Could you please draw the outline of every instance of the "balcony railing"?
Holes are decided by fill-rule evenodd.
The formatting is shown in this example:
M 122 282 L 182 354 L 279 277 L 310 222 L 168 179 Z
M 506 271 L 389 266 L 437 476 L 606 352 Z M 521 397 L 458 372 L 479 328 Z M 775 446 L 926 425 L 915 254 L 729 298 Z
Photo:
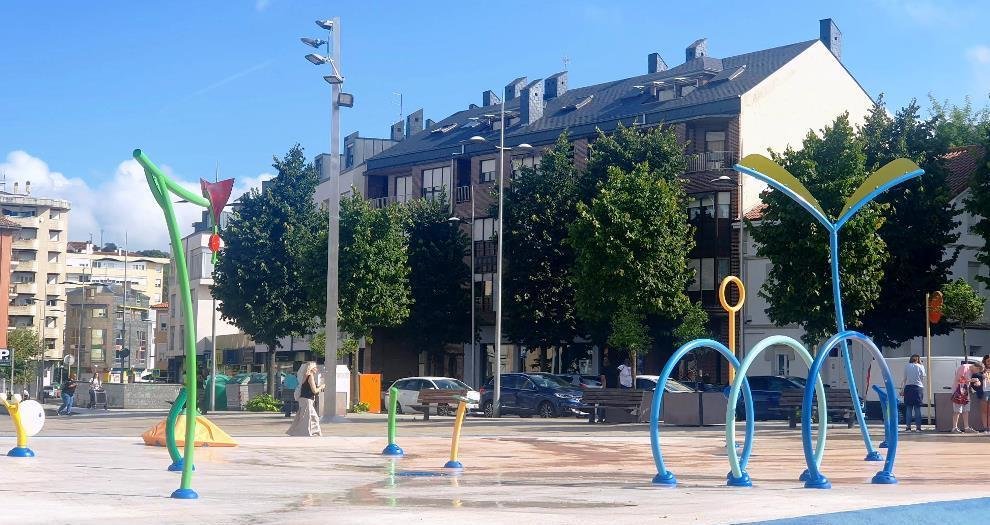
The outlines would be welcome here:
M 709 171 L 716 171 L 731 170 L 737 159 L 737 153 L 732 151 L 714 151 L 712 152 L 703 152 L 687 156 L 687 173 L 691 173 Z
M 368 199 L 372 207 L 377 209 L 386 207 L 386 206 L 397 203 L 396 196 L 387 196 L 383 197 Z
M 13 271 L 24 272 L 38 272 L 38 262 L 31 260 L 28 261 L 15 261 L 12 269 Z
M 30 239 L 21 239 L 15 237 L 13 240 L 12 247 L 16 249 L 23 249 L 38 250 L 40 245 L 38 238 Z
M 32 304 L 27 305 L 13 305 L 9 306 L 8 314 L 12 316 L 33 316 L 37 314 L 37 310 L 36 305 Z
M 16 294 L 25 294 L 36 295 L 38 288 L 36 283 L 15 283 Z
M 455 203 L 460 203 L 469 202 L 471 199 L 471 186 L 461 186 L 455 188 Z

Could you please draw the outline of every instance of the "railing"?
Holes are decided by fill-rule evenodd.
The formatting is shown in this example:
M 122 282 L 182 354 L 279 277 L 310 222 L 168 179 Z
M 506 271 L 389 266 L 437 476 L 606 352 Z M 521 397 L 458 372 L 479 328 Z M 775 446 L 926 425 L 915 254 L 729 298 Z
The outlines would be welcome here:
M 13 271 L 26 272 L 38 272 L 38 262 L 31 260 L 33 261 L 16 261 L 13 267 Z
M 471 200 L 471 186 L 461 186 L 455 188 L 455 203 L 459 203 L 468 202 Z
M 30 304 L 32 305 L 13 305 L 9 306 L 8 314 L 12 316 L 34 316 L 37 312 L 36 305 Z
M 12 243 L 12 247 L 16 249 L 25 249 L 38 250 L 40 245 L 38 238 L 30 239 L 20 239 L 15 237 Z
M 383 197 L 368 199 L 372 207 L 377 209 L 386 207 L 386 206 L 397 203 L 396 196 L 387 196 Z
M 25 195 L 18 195 L 9 194 L 5 195 L 0 195 L 0 204 L 14 204 L 30 206 L 44 206 L 52 208 L 58 208 L 67 210 L 70 209 L 70 203 L 66 200 L 56 199 L 38 198 Z M 15 219 L 13 216 L 7 218 Z
M 731 170 L 737 159 L 737 153 L 732 151 L 715 151 L 711 152 L 703 152 L 687 156 L 687 173 L 710 171 L 716 171 Z
M 33 295 L 37 294 L 37 287 L 36 283 L 17 283 L 14 285 L 17 294 L 28 294 Z

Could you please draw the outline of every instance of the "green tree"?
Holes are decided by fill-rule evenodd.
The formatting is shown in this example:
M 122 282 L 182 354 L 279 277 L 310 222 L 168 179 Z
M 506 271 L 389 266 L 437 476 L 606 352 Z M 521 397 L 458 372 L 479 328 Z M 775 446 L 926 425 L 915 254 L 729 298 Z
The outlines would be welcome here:
M 588 163 L 579 183 L 579 189 L 583 201 L 588 202 L 597 194 L 599 186 L 608 181 L 611 167 L 616 167 L 626 172 L 631 172 L 637 164 L 646 162 L 656 175 L 664 178 L 674 184 L 685 171 L 687 166 L 683 151 L 683 145 L 679 144 L 673 130 L 669 128 L 657 127 L 646 130 L 625 127 L 620 124 L 614 133 L 607 135 L 599 130 L 597 138 L 591 143 Z
M 982 130 L 990 123 L 990 108 L 986 107 L 979 109 L 974 108 L 971 100 L 967 95 L 962 105 L 954 105 L 947 100 L 939 102 L 934 96 L 929 95 L 931 120 L 936 124 L 937 129 L 936 133 L 945 139 L 949 147 L 966 146 L 981 143 L 983 136 Z
M 707 313 L 702 307 L 701 302 L 690 304 L 684 313 L 682 321 L 673 332 L 675 346 L 679 347 L 686 343 L 695 339 L 708 338 L 712 337 L 709 327 L 709 318 Z
M 955 322 L 963 329 L 963 356 L 969 358 L 968 348 L 966 340 L 966 330 L 968 325 L 980 320 L 983 316 L 986 299 L 978 293 L 963 279 L 957 279 L 945 285 L 942 291 L 944 298 L 942 310 L 943 314 L 946 318 Z
M 273 167 L 279 172 L 270 187 L 261 194 L 256 190 L 241 198 L 242 206 L 234 212 L 221 234 L 224 240 L 224 248 L 214 271 L 213 296 L 221 302 L 220 311 L 222 316 L 258 342 L 268 346 L 268 393 L 274 393 L 275 353 L 280 346 L 279 339 L 291 335 L 302 336 L 313 331 L 317 325 L 309 289 L 312 285 L 300 278 L 304 271 L 297 256 L 299 243 L 311 243 L 319 222 L 319 215 L 312 198 L 317 180 L 316 168 L 305 160 L 303 149 L 295 144 L 282 159 L 274 158 Z
M 13 355 L 14 377 L 14 385 L 20 387 L 34 382 L 38 376 L 38 359 L 42 356 L 43 344 L 35 331 L 23 328 L 18 328 L 8 332 L 8 347 Z M 10 366 L 0 366 L 0 376 L 9 380 L 10 376 Z M 15 393 L 19 393 L 20 389 L 12 389 Z
M 770 260 L 772 267 L 759 295 L 768 301 L 768 315 L 776 325 L 798 324 L 805 329 L 804 342 L 810 345 L 819 342 L 836 329 L 830 271 L 828 233 L 814 218 L 792 200 L 780 192 L 770 191 L 764 194 L 766 207 L 759 227 L 747 221 L 747 226 L 758 245 L 757 254 Z M 819 135 L 811 131 L 803 141 L 803 150 L 797 151 L 789 148 L 781 155 L 773 155 L 776 161 L 803 183 L 831 218 L 837 217 L 846 200 L 866 178 L 865 155 L 846 114 L 842 115 Z M 880 293 L 880 282 L 887 257 L 885 244 L 878 231 L 884 223 L 879 204 L 871 203 L 863 208 L 844 227 L 840 236 L 840 270 L 846 326 L 859 328 L 865 313 L 872 309 Z
M 150 249 L 146 250 L 142 250 L 135 253 L 138 255 L 149 257 L 164 258 L 170 258 L 170 254 L 168 252 L 157 249 Z
M 525 168 L 506 190 L 506 200 L 512 204 L 505 207 L 505 252 L 512 255 L 506 259 L 503 283 L 505 290 L 505 331 L 512 340 L 545 353 L 548 348 L 569 344 L 579 334 L 575 309 L 574 287 L 571 272 L 575 257 L 573 247 L 566 242 L 569 226 L 576 219 L 579 177 L 573 161 L 573 148 L 565 132 L 559 136 L 555 144 L 544 152 L 538 170 Z
M 373 327 L 397 327 L 408 318 L 411 301 L 409 282 L 408 240 L 405 228 L 407 219 L 401 207 L 393 206 L 377 209 L 357 193 L 341 198 L 339 269 L 339 329 L 349 337 L 344 340 L 338 356 L 357 350 L 360 338 L 371 340 Z M 300 242 L 297 253 L 302 267 L 301 278 L 308 283 L 310 302 L 315 309 L 314 313 L 321 321 L 325 321 L 327 260 L 327 211 L 322 209 L 318 215 L 321 223 L 311 242 Z
M 978 221 L 971 227 L 973 232 L 984 240 L 984 245 L 977 251 L 976 258 L 982 265 L 990 266 L 990 157 L 984 156 L 982 162 L 971 176 L 970 185 L 970 192 L 965 202 L 965 209 Z M 990 126 L 983 128 L 980 144 L 984 146 L 984 151 L 990 151 L 990 134 Z M 986 287 L 990 288 L 990 276 L 979 275 L 975 278 Z
M 639 308 L 631 308 L 627 305 L 621 305 L 612 317 L 608 342 L 609 346 L 629 354 L 633 365 L 632 373 L 636 375 L 636 356 L 648 350 L 652 342 L 645 321 L 645 315 L 639 312 Z
M 410 271 L 408 278 L 412 301 L 407 318 L 400 329 L 406 339 L 414 344 L 416 349 L 426 351 L 432 364 L 436 362 L 446 344 L 470 340 L 470 284 L 471 271 L 466 261 L 469 248 L 469 239 L 456 222 L 450 221 L 449 205 L 446 198 L 433 199 L 418 199 L 407 205 L 408 264 Z
M 634 319 L 651 316 L 668 321 L 678 319 L 689 303 L 684 290 L 692 276 L 686 264 L 686 257 L 694 243 L 687 217 L 682 186 L 671 174 L 652 168 L 648 162 L 642 162 L 628 172 L 617 166 L 609 168 L 606 181 L 599 186 L 598 195 L 587 204 L 578 203 L 578 217 L 571 226 L 568 241 L 575 250 L 576 258 L 574 269 L 576 307 L 580 317 L 600 326 L 611 327 L 618 321 L 621 326 L 630 316 Z M 674 141 L 667 151 L 673 156 L 681 155 L 680 147 Z M 660 165 L 670 167 L 678 163 L 668 162 Z
M 948 185 L 944 157 L 948 150 L 946 138 L 938 134 L 938 119 L 934 117 L 924 121 L 919 115 L 920 109 L 915 101 L 898 111 L 893 118 L 888 115 L 881 96 L 874 105 L 858 135 L 863 143 L 867 172 L 872 172 L 898 157 L 910 158 L 926 171 L 923 176 L 899 185 L 881 194 L 876 201 L 887 207 L 885 211 L 886 220 L 878 233 L 887 246 L 888 259 L 883 267 L 879 296 L 874 307 L 863 316 L 862 330 L 870 335 L 880 346 L 893 347 L 925 333 L 925 293 L 941 289 L 948 280 L 959 251 L 948 248 L 958 240 L 956 217 L 959 213 L 951 203 L 952 196 Z M 934 325 L 932 329 L 935 336 L 948 333 L 948 326 Z

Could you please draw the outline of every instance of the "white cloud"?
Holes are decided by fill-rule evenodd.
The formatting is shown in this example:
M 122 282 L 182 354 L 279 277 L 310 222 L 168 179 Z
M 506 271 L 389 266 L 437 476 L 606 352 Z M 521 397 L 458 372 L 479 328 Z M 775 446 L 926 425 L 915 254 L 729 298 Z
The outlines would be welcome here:
M 990 47 L 983 45 L 979 45 L 966 50 L 966 56 L 969 61 L 974 64 L 985 65 L 990 64 Z
M 984 45 L 977 45 L 966 50 L 965 55 L 970 67 L 972 75 L 975 92 L 985 93 L 990 92 L 990 46 Z
M 30 181 L 32 197 L 66 199 L 72 204 L 69 214 L 69 240 L 88 240 L 91 233 L 97 243 L 102 229 L 104 241 L 123 245 L 125 230 L 128 237 L 128 247 L 133 250 L 150 248 L 167 249 L 169 240 L 163 213 L 150 192 L 143 170 L 135 160 L 129 159 L 121 162 L 110 179 L 93 186 L 79 177 L 68 177 L 60 172 L 52 171 L 45 161 L 18 149 L 7 154 L 5 162 L 0 162 L 0 173 L 6 174 L 6 191 L 13 192 L 13 182 L 18 182 L 19 192 L 23 192 L 26 182 Z M 186 203 L 174 204 L 181 235 L 189 234 L 193 222 L 200 220 L 202 208 Z M 272 178 L 272 174 L 264 173 L 255 177 L 249 177 L 237 181 L 233 195 L 238 196 L 252 187 L 260 187 L 260 181 Z M 170 177 L 197 194 L 201 191 L 198 182 L 187 181 L 176 176 L 168 166 L 160 166 Z
M 255 5 L 255 10 L 259 12 L 265 11 L 271 4 L 271 0 L 256 0 Z

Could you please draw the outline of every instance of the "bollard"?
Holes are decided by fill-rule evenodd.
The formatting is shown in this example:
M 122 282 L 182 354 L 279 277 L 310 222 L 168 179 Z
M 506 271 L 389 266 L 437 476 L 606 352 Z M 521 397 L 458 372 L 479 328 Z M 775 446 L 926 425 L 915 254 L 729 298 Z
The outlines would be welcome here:
M 388 445 L 382 450 L 382 455 L 392 457 L 402 457 L 404 454 L 402 448 L 395 443 L 396 435 L 396 418 L 398 391 L 394 386 L 389 389 L 389 403 L 388 426 Z
M 463 470 L 463 466 L 461 462 L 457 460 L 459 440 L 463 422 L 466 412 L 466 405 L 469 400 L 463 396 L 457 396 L 458 404 L 452 437 L 450 457 L 448 462 L 444 466 L 445 469 Z

